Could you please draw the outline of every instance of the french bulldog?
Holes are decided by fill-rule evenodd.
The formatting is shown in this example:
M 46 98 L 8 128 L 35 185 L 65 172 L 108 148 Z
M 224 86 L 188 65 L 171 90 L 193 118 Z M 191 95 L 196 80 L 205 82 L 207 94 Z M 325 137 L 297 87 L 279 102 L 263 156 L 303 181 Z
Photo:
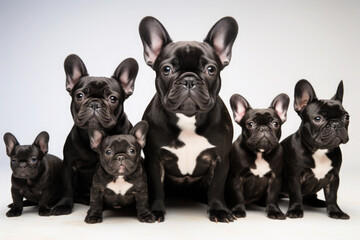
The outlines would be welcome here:
M 337 204 L 337 192 L 339 185 L 339 173 L 342 161 L 341 151 L 339 145 L 343 143 L 347 143 L 349 139 L 348 135 L 349 115 L 342 105 L 343 93 L 343 81 L 339 83 L 336 94 L 329 100 L 320 100 L 318 99 L 312 86 L 307 80 L 299 80 L 295 87 L 294 108 L 301 119 L 301 124 L 297 132 L 291 135 L 281 142 L 284 152 L 284 173 L 283 188 L 285 193 L 288 193 L 290 199 L 288 210 L 286 214 L 289 218 L 299 218 L 303 217 L 303 199 L 307 196 L 314 198 L 317 192 L 323 189 L 325 197 L 326 206 L 329 217 L 337 219 L 349 219 L 349 216 L 341 210 Z
M 281 126 L 286 120 L 289 103 L 289 97 L 285 94 L 279 94 L 272 102 L 269 108 L 265 109 L 253 109 L 245 98 L 238 94 L 234 94 L 229 101 L 232 109 L 235 122 L 239 124 L 242 129 L 242 133 L 233 144 L 230 154 L 230 168 L 228 176 L 226 194 L 228 201 L 232 207 L 232 212 L 237 218 L 246 217 L 245 204 L 246 204 L 266 198 L 266 209 L 267 217 L 274 219 L 284 219 L 287 217 L 281 211 L 278 205 L 278 200 L 281 187 L 283 160 L 283 151 L 279 142 L 281 135 Z
M 91 146 L 99 154 L 101 166 L 100 165 L 93 178 L 90 200 L 90 208 L 85 219 L 85 223 L 100 223 L 103 219 L 102 214 L 104 205 L 108 207 L 119 208 L 129 205 L 135 201 L 138 215 L 139 222 L 155 223 L 155 215 L 149 210 L 148 201 L 147 178 L 142 165 L 141 150 L 145 144 L 148 125 L 144 120 L 135 125 L 129 134 L 116 135 L 103 138 L 100 133 L 95 133 L 92 137 Z
M 184 194 L 189 197 L 198 194 L 208 203 L 208 210 L 211 221 L 229 222 L 235 219 L 226 206 L 224 198 L 224 188 L 229 165 L 229 155 L 233 134 L 231 118 L 222 100 L 218 95 L 221 84 L 220 71 L 230 63 L 232 47 L 238 32 L 237 22 L 232 17 L 226 17 L 218 21 L 211 29 L 203 42 L 189 41 L 173 42 L 163 25 L 156 19 L 152 17 L 144 17 L 139 26 L 140 36 L 143 44 L 145 61 L 156 73 L 155 85 L 157 91 L 144 113 L 143 118 L 149 125 L 149 131 L 147 137 L 147 144 L 144 149 L 145 159 L 145 166 L 149 180 L 149 191 L 151 199 L 151 208 L 158 221 L 164 221 L 165 207 L 164 201 L 165 197 L 164 183 L 166 189 L 174 189 L 181 187 L 189 192 Z
M 47 154 L 49 137 L 48 133 L 44 131 L 38 135 L 32 145 L 20 145 L 14 135 L 10 133 L 6 133 L 4 136 L 4 140 L 6 147 L 6 152 L 10 159 L 10 165 L 13 173 L 11 180 L 12 185 L 11 190 L 13 203 L 9 205 L 10 209 L 6 214 L 7 217 L 12 217 L 21 216 L 24 206 L 33 205 L 38 205 L 38 212 L 40 216 L 49 216 L 51 211 L 51 207 L 61 198 L 62 182 L 61 178 L 62 162 L 59 158 L 51 154 Z M 23 197 L 27 200 L 23 202 Z
M 92 179 L 99 161 L 99 157 L 97 153 L 91 149 L 89 136 L 93 135 L 93 131 L 99 131 L 103 135 L 127 134 L 132 127 L 124 111 L 123 102 L 134 92 L 134 85 L 138 70 L 138 65 L 135 59 L 129 58 L 123 61 L 116 69 L 111 78 L 89 76 L 86 68 L 82 60 L 76 55 L 69 55 L 65 60 L 64 65 L 66 76 L 66 89 L 72 98 L 71 107 L 71 113 L 74 120 L 74 125 L 67 138 L 64 147 L 64 160 L 63 179 L 65 187 L 63 197 L 52 210 L 53 215 L 71 214 L 74 202 L 82 203 L 88 205 L 90 200 L 90 190 Z

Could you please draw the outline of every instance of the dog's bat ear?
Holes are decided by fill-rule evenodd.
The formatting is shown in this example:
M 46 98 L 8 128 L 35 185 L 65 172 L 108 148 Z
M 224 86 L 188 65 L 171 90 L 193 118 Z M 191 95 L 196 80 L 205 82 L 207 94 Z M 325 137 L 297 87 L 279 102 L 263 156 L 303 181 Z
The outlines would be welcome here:
M 270 106 L 270 108 L 274 109 L 276 111 L 282 122 L 283 123 L 286 121 L 287 117 L 287 112 L 289 104 L 289 98 L 287 94 L 282 93 L 275 97 Z
M 95 130 L 91 130 L 89 133 L 90 145 L 91 147 L 95 152 L 99 152 L 100 148 L 100 145 L 104 137 L 104 135 L 101 131 Z
M 112 77 L 117 80 L 120 84 L 125 93 L 125 98 L 127 98 L 131 95 L 133 94 L 135 83 L 135 79 L 136 79 L 139 67 L 137 62 L 135 59 L 131 58 L 127 58 L 119 64 Z
M 303 79 L 298 81 L 295 87 L 294 96 L 294 107 L 295 111 L 299 114 L 308 104 L 318 99 L 315 92 L 312 86 L 307 80 Z
M 136 138 L 138 143 L 140 144 L 141 148 L 144 148 L 146 141 L 146 137 L 149 127 L 147 122 L 145 121 L 140 121 L 140 122 L 136 124 L 130 132 L 130 134 L 133 134 Z
M 48 151 L 49 134 L 45 131 L 44 131 L 40 133 L 39 134 L 34 141 L 33 145 L 37 146 L 44 155 L 46 155 Z
M 233 113 L 234 120 L 239 124 L 240 124 L 241 119 L 243 118 L 247 111 L 251 109 L 251 107 L 250 105 L 245 98 L 238 94 L 234 94 L 230 99 L 230 103 Z
M 12 156 L 11 155 L 14 149 L 18 144 L 19 146 L 19 143 L 13 134 L 12 134 L 8 132 L 9 133 L 5 133 L 3 138 L 6 146 L 6 152 L 8 156 Z
M 88 73 L 84 63 L 83 62 L 80 57 L 74 54 L 71 54 L 65 59 L 64 64 L 64 68 L 66 75 L 66 89 L 70 94 L 75 84 L 84 76 L 88 76 Z
M 237 36 L 238 30 L 238 25 L 235 19 L 231 17 L 224 17 L 217 22 L 211 29 L 206 37 L 204 41 L 212 46 L 219 57 L 222 64 L 222 68 L 228 65 L 231 59 L 232 47 L 235 40 Z
M 335 100 L 336 100 L 341 102 L 342 104 L 344 90 L 343 81 L 341 80 L 338 86 L 336 94 L 330 99 Z
M 154 63 L 157 58 L 163 47 L 172 42 L 171 38 L 165 28 L 156 18 L 148 16 L 142 19 L 139 25 L 139 31 L 141 39 L 143 44 L 144 50 L 144 57 L 145 61 L 149 66 L 153 67 Z

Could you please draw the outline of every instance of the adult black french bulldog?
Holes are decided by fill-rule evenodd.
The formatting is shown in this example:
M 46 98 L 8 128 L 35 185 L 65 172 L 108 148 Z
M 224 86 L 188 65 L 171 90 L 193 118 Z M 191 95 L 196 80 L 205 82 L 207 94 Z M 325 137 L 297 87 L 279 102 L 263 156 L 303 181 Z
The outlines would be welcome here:
M 149 209 L 148 202 L 148 195 L 146 174 L 142 165 L 141 150 L 145 144 L 146 135 L 148 130 L 148 125 L 145 121 L 141 121 L 131 130 L 130 134 L 115 135 L 102 139 L 102 134 L 95 134 L 92 138 L 92 148 L 99 153 L 101 166 L 100 165 L 93 178 L 91 193 L 90 208 L 85 219 L 86 223 L 101 223 L 103 218 L 102 215 L 104 205 L 107 207 L 120 208 L 129 205 L 135 201 L 138 215 L 138 221 L 150 223 L 155 222 L 155 217 Z
M 6 147 L 6 152 L 11 161 L 12 176 L 11 180 L 12 184 L 11 190 L 13 203 L 9 205 L 11 209 L 5 214 L 9 217 L 21 216 L 24 206 L 33 205 L 38 205 L 38 212 L 40 216 L 50 216 L 51 207 L 61 198 L 62 193 L 61 176 L 62 162 L 58 157 L 48 154 L 48 146 L 49 136 L 47 132 L 41 132 L 36 138 L 32 145 L 20 145 L 15 136 L 10 133 L 6 133 L 4 136 L 4 140 Z M 23 197 L 27 200 L 23 202 Z
M 285 94 L 279 94 L 272 102 L 269 108 L 265 109 L 252 109 L 250 105 L 245 98 L 235 93 L 230 100 L 230 104 L 233 111 L 234 119 L 242 128 L 242 133 L 234 143 L 230 155 L 230 168 L 227 183 L 227 198 L 232 207 L 232 213 L 237 217 L 246 217 L 245 204 L 265 198 L 266 198 L 266 209 L 267 217 L 274 219 L 285 219 L 286 217 L 279 208 L 278 203 L 278 199 L 281 187 L 281 177 L 283 165 L 283 151 L 279 142 L 281 135 L 281 126 L 286 120 L 287 111 L 289 103 L 289 97 Z
M 298 131 L 286 138 L 281 144 L 284 150 L 284 189 L 290 196 L 289 208 L 286 215 L 291 218 L 299 218 L 303 217 L 303 207 L 302 209 L 303 198 L 307 196 L 314 198 L 319 190 L 324 189 L 326 206 L 329 217 L 339 219 L 349 219 L 349 216 L 341 210 L 337 204 L 337 192 L 339 185 L 339 173 L 342 160 L 341 150 L 338 146 L 342 143 L 346 143 L 349 139 L 347 130 L 349 123 L 349 115 L 342 106 L 343 92 L 343 85 L 342 80 L 338 86 L 336 94 L 329 100 L 318 100 L 314 90 L 310 83 L 305 80 L 300 80 L 295 87 L 295 93 L 294 106 L 295 110 L 301 118 L 302 122 Z
M 130 58 L 123 61 L 116 69 L 111 78 L 89 76 L 83 61 L 76 55 L 69 55 L 65 60 L 64 65 L 66 76 L 66 88 L 69 92 L 72 98 L 71 107 L 71 112 L 75 123 L 65 142 L 64 149 L 64 164 L 63 177 L 65 188 L 64 196 L 56 205 L 52 211 L 53 215 L 71 214 L 74 202 L 89 204 L 90 190 L 93 175 L 99 162 L 99 155 L 91 149 L 89 136 L 93 135 L 95 131 L 100 132 L 104 135 L 127 134 L 130 130 L 132 126 L 124 112 L 123 105 L 124 101 L 133 93 L 135 80 L 138 70 L 138 64 L 134 59 Z
M 143 118 L 149 125 L 149 131 L 147 137 L 147 144 L 144 149 L 145 157 L 145 163 L 149 180 L 150 193 L 152 202 L 151 207 L 158 221 L 164 221 L 165 208 L 164 201 L 164 182 L 171 185 L 169 189 L 174 189 L 175 186 L 185 186 L 185 191 L 193 187 L 197 190 L 188 193 L 191 195 L 201 193 L 207 200 L 209 208 L 210 220 L 224 222 L 233 221 L 234 217 L 226 206 L 224 199 L 224 188 L 229 165 L 228 159 L 233 135 L 231 118 L 224 104 L 218 95 L 221 86 L 220 71 L 230 62 L 232 46 L 238 33 L 238 26 L 235 20 L 229 16 L 218 21 L 212 28 L 203 42 L 188 41 L 178 42 L 173 42 L 163 25 L 156 19 L 152 17 L 146 17 L 140 23 L 139 30 L 144 49 L 144 57 L 146 62 L 156 73 L 156 86 L 157 92 L 145 111 Z

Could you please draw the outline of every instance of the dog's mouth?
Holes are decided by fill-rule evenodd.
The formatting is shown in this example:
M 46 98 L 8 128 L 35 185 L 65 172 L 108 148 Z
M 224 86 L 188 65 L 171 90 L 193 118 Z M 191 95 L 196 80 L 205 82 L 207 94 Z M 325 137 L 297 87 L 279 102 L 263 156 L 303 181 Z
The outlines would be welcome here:
M 278 145 L 279 143 L 278 139 L 270 134 L 266 133 L 265 133 L 261 136 L 250 137 L 247 142 L 248 144 L 253 150 L 261 152 L 266 152 L 272 149 Z
M 92 129 L 108 129 L 114 127 L 116 123 L 115 117 L 106 106 L 99 104 L 99 108 L 92 108 L 87 105 L 88 104 L 83 104 L 74 119 L 76 125 L 81 128 Z
M 319 135 L 315 139 L 315 143 L 319 149 L 328 149 L 332 148 L 337 147 L 341 144 L 346 144 L 349 140 L 349 139 L 347 131 L 345 127 L 341 127 L 336 129 L 328 127 L 322 130 Z
M 24 179 L 32 178 L 36 177 L 38 171 L 36 170 L 38 169 L 32 169 L 34 168 L 27 167 L 27 168 L 19 170 L 20 169 L 16 169 L 13 171 L 13 175 L 17 178 Z
M 163 100 L 163 104 L 166 109 L 172 112 L 181 113 L 187 116 L 192 116 L 198 113 L 211 111 L 215 104 L 215 99 L 211 95 L 205 83 L 199 83 L 203 81 L 199 81 L 194 85 L 190 84 L 186 85 L 180 81 L 176 81 L 173 85 L 168 93 L 164 96 Z

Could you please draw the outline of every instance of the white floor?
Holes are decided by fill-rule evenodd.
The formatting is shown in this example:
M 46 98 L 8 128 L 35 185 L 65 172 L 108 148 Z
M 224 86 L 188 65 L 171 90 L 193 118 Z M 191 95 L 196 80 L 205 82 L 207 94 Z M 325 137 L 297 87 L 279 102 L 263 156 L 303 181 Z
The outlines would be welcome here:
M 8 210 L 7 204 L 11 202 L 10 189 L 10 169 L 0 169 L 0 239 L 38 239 L 103 239 L 107 238 L 124 239 L 214 239 L 358 239 L 360 232 L 360 223 L 359 188 L 356 183 L 359 183 L 359 177 L 345 176 L 342 180 L 343 184 L 339 191 L 339 206 L 352 217 L 349 221 L 329 219 L 323 209 L 305 208 L 305 215 L 303 219 L 278 221 L 267 219 L 263 208 L 253 206 L 247 212 L 247 217 L 228 224 L 222 223 L 213 223 L 208 220 L 205 205 L 192 202 L 168 201 L 166 219 L 164 223 L 145 224 L 139 222 L 133 212 L 118 212 L 109 210 L 105 212 L 103 224 L 88 225 L 83 221 L 88 207 L 83 205 L 75 205 L 74 211 L 71 215 L 63 216 L 41 217 L 37 215 L 37 209 L 33 207 L 24 208 L 24 213 L 19 217 L 8 219 L 5 215 Z M 287 207 L 287 201 L 283 200 L 280 205 L 284 212 Z

